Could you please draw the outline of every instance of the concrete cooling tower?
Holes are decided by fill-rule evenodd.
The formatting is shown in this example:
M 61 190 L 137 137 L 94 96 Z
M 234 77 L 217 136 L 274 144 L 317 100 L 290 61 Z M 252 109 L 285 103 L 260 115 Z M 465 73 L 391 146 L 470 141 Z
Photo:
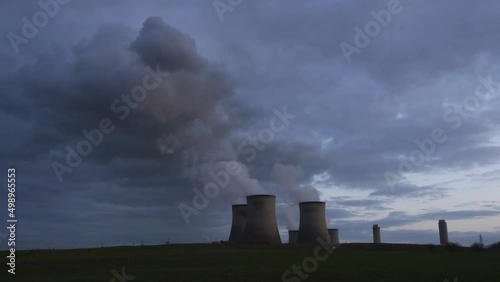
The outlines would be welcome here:
M 381 237 L 380 228 L 378 224 L 374 224 L 373 227 L 373 242 L 376 243 L 381 243 Z
M 329 239 L 329 243 L 338 245 L 339 244 L 339 230 L 337 229 L 328 229 Z
M 288 231 L 289 237 L 289 244 L 293 244 L 297 243 L 298 230 L 290 230 Z
M 315 244 L 317 243 L 317 239 L 321 238 L 324 242 L 328 242 L 328 235 L 325 212 L 325 202 L 314 201 L 316 202 L 303 202 L 299 203 L 300 213 L 300 219 L 299 230 L 297 238 L 297 243 L 307 243 Z
M 276 197 L 272 195 L 252 195 L 247 197 L 247 221 L 244 236 L 244 241 L 250 243 L 282 244 L 278 229 L 275 209 Z
M 243 204 L 239 205 L 233 205 L 232 208 L 232 225 L 229 240 L 230 243 L 239 243 L 243 242 L 243 239 L 246 226 L 247 218 L 247 205 Z
M 439 220 L 438 224 L 439 230 L 440 243 L 441 245 L 445 245 L 449 243 L 448 239 L 448 235 L 447 224 L 445 220 L 443 219 L 444 220 Z

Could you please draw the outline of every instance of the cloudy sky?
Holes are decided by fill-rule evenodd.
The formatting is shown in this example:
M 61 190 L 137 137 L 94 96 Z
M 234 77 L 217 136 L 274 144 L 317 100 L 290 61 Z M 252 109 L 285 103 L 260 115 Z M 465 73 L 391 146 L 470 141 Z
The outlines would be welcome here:
M 1 0 L 0 82 L 3 90 L 0 102 L 0 148 L 1 180 L 7 182 L 7 167 L 16 168 L 18 235 L 18 248 L 71 248 L 89 246 L 174 242 L 203 242 L 228 239 L 231 221 L 231 205 L 243 202 L 246 194 L 277 194 L 277 217 L 283 241 L 287 241 L 287 230 L 298 226 L 298 201 L 319 199 L 327 202 L 328 227 L 340 229 L 340 241 L 371 241 L 371 224 L 381 225 L 383 242 L 438 243 L 437 220 L 446 218 L 451 241 L 470 246 L 482 233 L 485 243 L 500 241 L 500 71 L 498 30 L 500 5 L 497 1 L 349 1 L 345 0 L 219 1 L 93 1 L 27 1 Z M 1 248 L 6 248 L 6 229 L 0 230 Z M 223 175 L 237 167 L 227 183 Z M 6 207 L 0 213 L 3 223 L 7 218 Z M 0 201 L 7 203 L 5 188 Z

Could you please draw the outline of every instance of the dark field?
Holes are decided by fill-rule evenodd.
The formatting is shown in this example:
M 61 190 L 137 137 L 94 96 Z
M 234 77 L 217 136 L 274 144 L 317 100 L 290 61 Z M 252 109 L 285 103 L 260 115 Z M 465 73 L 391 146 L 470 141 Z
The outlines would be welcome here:
M 16 275 L 7 275 L 5 263 L 2 275 L 0 281 L 46 282 L 81 281 L 123 282 L 128 281 L 140 282 L 155 281 L 282 281 L 282 275 L 294 265 L 302 265 L 304 259 L 310 257 L 309 262 L 314 258 L 314 249 L 306 247 L 248 245 L 240 246 L 217 244 L 195 244 L 191 245 L 174 245 L 106 248 L 72 250 L 40 251 L 17 251 Z M 372 244 L 347 244 L 336 250 L 324 261 L 317 263 L 317 270 L 309 272 L 307 280 L 299 279 L 295 274 L 290 274 L 285 281 L 331 281 L 345 282 L 368 281 L 372 282 L 389 281 L 412 281 L 441 282 L 445 280 L 454 281 L 455 276 L 460 281 L 489 281 L 493 282 L 500 281 L 500 253 L 492 251 L 475 252 L 467 249 L 446 250 L 428 246 L 417 246 L 387 245 L 374 249 Z M 128 278 L 120 277 L 123 267 Z M 112 272 L 113 268 L 120 274 L 117 279 Z M 326 251 L 322 249 L 318 254 L 325 257 Z M 2 257 L 7 256 L 6 252 L 2 252 Z

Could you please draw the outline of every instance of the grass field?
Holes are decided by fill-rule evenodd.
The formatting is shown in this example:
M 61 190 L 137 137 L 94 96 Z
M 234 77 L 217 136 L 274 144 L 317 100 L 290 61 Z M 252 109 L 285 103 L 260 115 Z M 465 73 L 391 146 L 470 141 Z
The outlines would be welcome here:
M 131 281 L 137 282 L 160 281 L 282 281 L 283 273 L 294 265 L 302 265 L 306 259 L 306 267 L 314 268 L 314 249 L 310 247 L 271 246 L 251 245 L 238 246 L 219 244 L 195 244 L 191 245 L 173 245 L 105 248 L 72 250 L 61 250 L 17 251 L 16 275 L 8 275 L 5 265 L 1 281 L 43 282 L 84 281 L 120 282 Z M 310 275 L 304 280 L 291 273 L 285 281 L 330 281 L 346 282 L 367 281 L 373 282 L 388 281 L 409 281 L 441 282 L 447 279 L 452 282 L 455 277 L 460 281 L 479 282 L 483 281 L 496 282 L 500 281 L 500 252 L 487 251 L 475 252 L 466 249 L 451 251 L 438 249 L 430 250 L 372 250 L 354 245 L 350 247 L 342 247 L 333 251 L 326 260 L 317 263 L 317 270 L 305 274 Z M 328 252 L 323 249 L 318 253 L 324 258 Z M 134 277 L 120 277 L 124 267 L 126 274 Z M 120 273 L 117 277 L 112 273 L 113 269 Z M 0 254 L 5 258 L 6 252 Z

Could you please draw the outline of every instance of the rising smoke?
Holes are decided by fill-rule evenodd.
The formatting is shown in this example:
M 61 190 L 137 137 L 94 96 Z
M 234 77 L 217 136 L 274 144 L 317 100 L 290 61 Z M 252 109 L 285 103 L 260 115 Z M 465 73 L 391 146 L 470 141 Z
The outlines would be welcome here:
M 238 161 L 238 155 L 231 144 L 230 128 L 232 128 L 231 121 L 239 119 L 230 115 L 235 112 L 225 110 L 235 105 L 233 97 L 233 86 L 230 79 L 218 66 L 211 64 L 197 53 L 195 41 L 191 37 L 168 25 L 159 18 L 149 18 L 145 22 L 139 36 L 131 45 L 131 49 L 138 53 L 143 62 L 151 67 L 159 65 L 161 69 L 170 73 L 168 80 L 155 90 L 151 98 L 144 102 L 140 110 L 147 118 L 147 122 L 158 128 L 163 136 L 173 136 L 178 150 L 173 150 L 167 153 L 180 155 L 182 159 L 183 173 L 194 185 L 202 186 L 212 180 L 210 173 L 217 173 L 224 170 L 228 161 Z M 265 193 L 258 180 L 251 178 L 247 167 L 243 163 L 237 162 L 242 172 L 232 176 L 228 184 L 221 188 L 223 197 L 234 203 L 243 203 L 246 195 Z
M 310 186 L 300 185 L 299 180 L 302 175 L 302 170 L 300 166 L 288 165 L 284 165 L 277 162 L 273 167 L 271 173 L 272 178 L 276 181 L 280 189 L 288 198 L 291 203 L 296 204 L 306 201 L 319 201 L 319 193 L 314 187 Z
M 155 187 L 183 190 L 172 201 L 187 200 L 193 186 L 201 187 L 207 180 L 207 173 L 219 171 L 225 162 L 238 161 L 239 157 L 233 146 L 238 129 L 254 118 L 252 109 L 238 100 L 234 95 L 234 83 L 222 66 L 210 62 L 199 54 L 194 40 L 190 36 L 167 24 L 161 18 L 152 17 L 145 20 L 139 33 L 134 29 L 119 25 L 104 25 L 90 38 L 85 38 L 68 48 L 63 48 L 42 54 L 38 59 L 18 69 L 11 83 L 22 88 L 22 97 L 33 104 L 33 110 L 24 114 L 36 122 L 26 142 L 8 153 L 21 159 L 39 158 L 51 162 L 64 160 L 64 148 L 68 145 L 73 146 L 83 138 L 82 131 L 96 128 L 102 118 L 109 118 L 117 128 L 114 132 L 105 136 L 103 142 L 85 159 L 84 164 L 105 165 L 120 163 L 123 167 L 101 177 L 109 181 L 124 181 L 125 185 L 134 186 L 139 182 L 148 183 L 148 188 Z M 259 182 L 251 177 L 249 169 L 241 163 L 242 172 L 233 178 L 226 189 L 221 189 L 221 198 L 233 203 L 241 202 L 247 194 L 266 193 Z M 135 87 L 144 84 L 147 68 L 169 74 L 161 83 L 148 92 L 144 101 L 133 101 L 130 94 Z M 66 178 L 70 181 L 80 169 L 75 169 L 75 173 Z M 19 108 L 19 103 L 12 104 L 11 109 Z M 20 108 L 15 114 L 23 114 Z M 151 179 L 152 174 L 161 176 Z M 159 167 L 164 171 L 158 174 Z
M 297 230 L 298 228 L 299 217 L 298 208 L 298 203 L 308 201 L 319 201 L 319 194 L 317 190 L 311 186 L 300 185 L 299 180 L 303 174 L 300 166 L 288 165 L 284 165 L 280 163 L 276 163 L 271 170 L 271 176 L 277 184 L 280 191 L 288 200 L 285 207 L 281 211 L 281 218 L 284 218 L 288 230 Z

